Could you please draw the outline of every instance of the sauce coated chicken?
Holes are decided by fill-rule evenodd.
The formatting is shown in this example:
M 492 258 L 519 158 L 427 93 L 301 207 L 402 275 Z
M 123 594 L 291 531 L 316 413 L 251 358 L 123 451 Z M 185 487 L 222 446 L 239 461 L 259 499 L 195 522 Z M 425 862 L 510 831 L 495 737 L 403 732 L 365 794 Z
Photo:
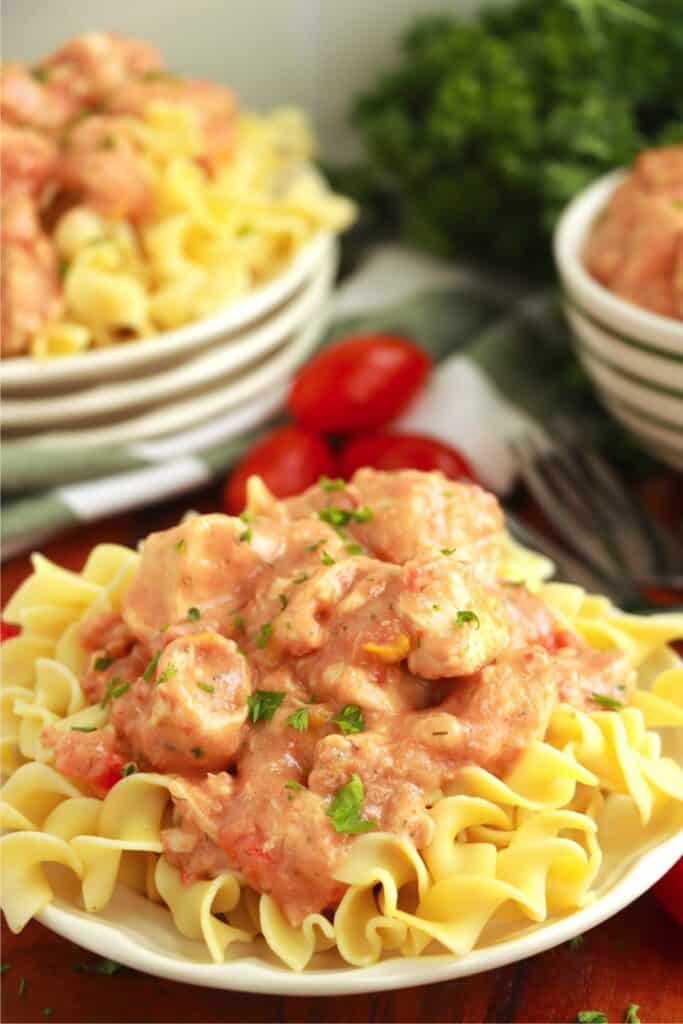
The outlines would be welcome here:
M 477 764 L 501 776 L 531 743 L 543 737 L 557 700 L 590 707 L 593 693 L 625 699 L 635 680 L 618 655 L 589 649 L 579 637 L 560 627 L 544 604 L 523 586 L 505 584 L 495 575 L 503 518 L 495 498 L 473 485 L 453 484 L 438 473 L 362 471 L 341 490 L 325 481 L 298 497 L 279 503 L 257 482 L 251 488 L 250 510 L 240 519 L 219 515 L 199 516 L 146 539 L 139 568 L 126 595 L 121 616 L 108 613 L 83 624 L 80 642 L 92 652 L 83 687 L 89 699 L 110 708 L 108 725 L 88 735 L 45 730 L 44 741 L 55 746 L 58 768 L 101 792 L 122 764 L 171 774 L 174 814 L 163 836 L 165 854 L 189 882 L 233 867 L 258 891 L 271 893 L 294 924 L 308 913 L 334 907 L 344 891 L 333 875 L 357 833 L 376 828 L 407 836 L 421 849 L 430 842 L 433 824 L 427 810 L 464 764 Z M 347 797 L 345 815 L 337 813 L 340 792 Z

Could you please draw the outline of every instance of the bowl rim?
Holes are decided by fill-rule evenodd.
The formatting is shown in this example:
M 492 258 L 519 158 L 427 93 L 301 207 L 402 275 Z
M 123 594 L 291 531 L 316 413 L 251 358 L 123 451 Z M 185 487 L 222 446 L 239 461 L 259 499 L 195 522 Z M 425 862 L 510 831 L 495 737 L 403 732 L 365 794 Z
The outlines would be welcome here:
M 555 228 L 553 236 L 553 254 L 560 277 L 572 301 L 581 308 L 585 315 L 593 316 L 598 326 L 626 337 L 628 341 L 649 343 L 663 354 L 671 353 L 680 354 L 683 349 L 683 322 L 646 310 L 615 295 L 590 275 L 583 264 L 580 254 L 589 231 L 597 214 L 603 209 L 610 197 L 629 172 L 623 168 L 619 168 L 599 178 L 575 196 L 565 208 Z
M 287 301 L 297 287 L 311 276 L 325 256 L 333 240 L 333 232 L 321 231 L 304 243 L 279 273 L 211 315 L 174 329 L 122 344 L 42 361 L 30 356 L 14 357 L 0 361 L 0 387 L 15 387 L 31 385 L 31 376 L 40 375 L 42 386 L 84 382 L 109 371 L 134 370 L 149 363 L 157 363 L 194 350 L 231 334 L 236 335 L 257 319 L 272 313 L 277 306 Z

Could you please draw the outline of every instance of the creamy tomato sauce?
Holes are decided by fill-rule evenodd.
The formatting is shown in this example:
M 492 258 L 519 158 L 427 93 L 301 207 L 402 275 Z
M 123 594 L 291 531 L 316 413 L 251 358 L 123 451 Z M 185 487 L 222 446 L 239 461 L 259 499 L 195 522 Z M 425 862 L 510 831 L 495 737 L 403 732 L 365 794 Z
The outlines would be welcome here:
M 635 162 L 630 173 L 613 194 L 607 207 L 592 228 L 584 252 L 584 261 L 587 269 L 595 278 L 616 294 L 639 306 L 665 316 L 683 319 L 683 144 L 644 151 Z
M 109 709 L 108 725 L 92 733 L 45 731 L 43 740 L 55 746 L 58 769 L 101 792 L 129 770 L 156 770 L 172 775 L 173 812 L 163 833 L 164 853 L 188 881 L 236 868 L 257 891 L 272 894 L 294 924 L 311 912 L 333 908 L 344 891 L 333 874 L 358 832 L 379 829 L 407 836 L 421 849 L 431 841 L 432 825 L 428 810 L 463 764 L 477 764 L 500 776 L 531 742 L 543 736 L 557 700 L 596 708 L 595 696 L 626 700 L 635 679 L 617 654 L 593 650 L 558 624 L 543 603 L 523 586 L 502 583 L 495 574 L 504 521 L 496 499 L 475 485 L 453 484 L 440 474 L 409 471 L 382 473 L 364 468 L 346 486 L 326 481 L 293 499 L 277 502 L 258 481 L 250 489 L 250 511 L 241 518 L 201 515 L 147 539 L 120 616 L 108 613 L 83 623 L 80 642 L 92 653 L 83 684 L 87 698 Z

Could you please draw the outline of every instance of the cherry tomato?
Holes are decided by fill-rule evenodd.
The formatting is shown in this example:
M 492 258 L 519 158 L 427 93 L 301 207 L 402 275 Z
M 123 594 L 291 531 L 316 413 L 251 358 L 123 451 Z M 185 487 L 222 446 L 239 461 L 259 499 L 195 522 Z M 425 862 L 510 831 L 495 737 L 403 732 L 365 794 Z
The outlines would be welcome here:
M 289 396 L 288 407 L 295 420 L 307 428 L 323 432 L 346 432 L 380 427 L 399 415 L 423 384 L 431 365 L 429 355 L 411 341 L 399 336 L 379 334 L 351 336 L 322 351 L 296 375 Z
M 0 620 L 0 642 L 4 641 L 18 635 L 21 631 L 19 626 Z
M 246 482 L 251 475 L 259 475 L 276 497 L 286 497 L 300 492 L 317 481 L 321 475 L 336 476 L 336 461 L 325 440 L 308 431 L 296 426 L 287 426 L 278 429 L 263 438 L 244 456 L 227 479 L 223 493 L 223 506 L 230 515 L 237 515 L 244 509 L 246 502 Z
M 657 899 L 662 906 L 679 924 L 683 926 L 683 858 L 681 858 L 673 868 L 654 886 L 653 891 Z
M 424 435 L 394 432 L 382 432 L 358 437 L 350 441 L 340 455 L 341 474 L 347 479 L 351 477 L 356 469 L 367 466 L 382 470 L 413 468 L 425 471 L 441 470 L 448 478 L 456 480 L 476 481 L 476 475 L 464 456 L 455 449 L 436 439 Z

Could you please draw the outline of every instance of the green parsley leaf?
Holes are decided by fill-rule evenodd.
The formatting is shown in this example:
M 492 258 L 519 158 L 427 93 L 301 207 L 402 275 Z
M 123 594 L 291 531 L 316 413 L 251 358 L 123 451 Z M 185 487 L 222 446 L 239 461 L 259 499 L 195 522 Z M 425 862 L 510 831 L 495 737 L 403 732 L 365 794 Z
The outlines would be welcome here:
M 287 596 L 283 593 L 279 593 L 279 599 L 280 605 L 282 610 L 286 609 L 288 602 Z
M 2 963 L 4 964 L 0 964 L 0 974 L 3 974 L 9 970 L 10 970 L 11 965 L 7 963 Z
M 97 659 L 95 663 L 94 667 L 96 671 L 103 671 L 110 667 L 114 663 L 115 659 L 113 657 L 105 656 Z
M 249 542 L 252 538 L 252 532 L 251 528 L 247 528 L 239 537 L 240 543 Z
M 100 958 L 90 963 L 77 963 L 73 968 L 73 973 L 87 973 L 105 976 L 112 976 L 124 970 L 124 966 L 108 958 Z
M 91 733 L 98 730 L 96 726 L 89 727 L 85 726 L 81 727 L 77 726 L 72 726 L 70 731 L 75 731 L 83 733 Z
M 363 505 L 352 513 L 351 517 L 355 522 L 362 523 L 370 521 L 373 517 L 373 512 L 367 505 Z
M 134 763 L 130 762 L 122 766 L 121 772 L 121 776 L 124 778 L 128 777 L 133 774 L 137 772 L 137 767 Z
M 162 674 L 156 681 L 156 685 L 160 685 L 168 681 L 176 675 L 178 671 L 176 666 L 170 661 Z
M 256 690 L 248 699 L 248 707 L 249 709 L 248 716 L 254 724 L 260 719 L 267 721 L 271 719 L 281 704 L 285 696 L 284 692 L 261 690 Z
M 30 72 L 31 77 L 36 81 L 42 84 L 46 83 L 48 81 L 50 72 L 48 68 L 38 66 L 31 69 Z
M 111 691 L 111 696 L 116 699 L 120 697 L 126 693 L 130 688 L 131 684 L 127 681 L 116 680 L 111 681 L 118 684 L 113 687 Z
M 45 1007 L 42 1011 L 42 1015 L 46 1017 L 50 1017 L 54 1014 L 54 1010 L 53 1009 L 49 1007 Z
M 440 604 L 436 603 L 432 605 L 432 610 L 436 611 L 440 611 Z
M 246 510 L 239 515 L 239 518 L 245 523 L 251 522 L 254 518 L 254 514 Z
M 181 554 L 185 552 L 186 548 L 186 540 L 182 538 L 176 542 L 175 547 L 176 551 Z
M 478 615 L 474 612 L 470 610 L 459 610 L 456 614 L 454 624 L 456 627 L 460 627 L 468 623 L 473 623 L 476 629 L 480 629 L 480 621 Z
M 308 552 L 314 552 L 320 547 L 323 542 L 324 541 L 320 540 L 316 542 L 306 546 L 304 550 Z
M 18 996 L 21 997 L 23 996 L 26 990 L 27 984 L 25 977 L 21 976 L 19 980 L 18 987 Z
M 623 703 L 609 696 L 595 692 L 591 692 L 591 700 L 595 703 L 607 710 L 614 711 L 618 711 L 624 707 Z
M 441 550 L 441 554 L 445 556 L 450 556 L 454 554 L 457 548 L 453 547 L 451 548 L 443 548 L 439 550 Z
M 358 509 L 354 510 L 347 510 L 333 506 L 329 506 L 319 511 L 318 516 L 320 520 L 336 528 L 344 526 L 352 521 L 360 523 L 366 522 L 372 519 L 373 514 L 371 510 L 368 506 L 362 506 Z
M 245 624 L 243 617 L 238 614 L 233 617 L 233 627 L 235 630 L 242 631 L 244 630 Z
M 318 482 L 320 487 L 327 492 L 340 491 L 345 490 L 345 481 L 341 478 L 330 478 L 324 475 L 320 477 Z
M 308 730 L 309 719 L 308 710 L 305 708 L 300 708 L 288 716 L 285 724 L 300 732 L 304 732 Z
M 639 1016 L 638 1017 L 639 1004 L 631 1003 L 624 1012 L 624 1024 L 641 1024 Z
M 332 721 L 337 724 L 341 732 L 346 735 L 350 734 L 359 733 L 365 729 L 365 723 L 359 706 L 350 704 L 343 707 L 337 715 L 333 717 Z
M 576 1019 L 579 1024 L 607 1024 L 608 1019 L 606 1015 L 600 1011 L 586 1010 L 588 1011 L 578 1011 Z
M 199 608 L 195 606 L 189 608 L 187 612 L 187 619 L 191 621 L 196 621 L 200 619 L 201 615 Z
M 299 574 L 293 578 L 293 584 L 300 584 L 306 582 L 310 578 L 310 574 L 304 572 Z
M 572 951 L 576 951 L 583 945 L 584 941 L 584 935 L 579 935 L 572 938 L 569 942 L 569 947 Z
M 158 651 L 148 664 L 143 673 L 143 678 L 145 681 L 149 681 L 156 670 L 159 659 L 161 655 L 161 651 Z
M 191 748 L 191 752 L 195 758 L 199 759 L 203 756 L 203 752 L 201 747 L 198 746 Z
M 197 681 L 197 687 L 207 693 L 211 694 L 215 694 L 215 687 L 212 685 L 203 681 Z
M 345 549 L 349 554 L 353 555 L 357 555 L 362 554 L 363 549 L 361 545 L 356 543 L 350 543 L 345 545 Z
M 328 566 L 336 564 L 336 560 L 324 549 L 321 558 L 321 563 Z
M 272 623 L 263 623 L 260 628 L 256 638 L 256 647 L 263 650 L 267 645 L 272 631 Z
M 297 791 L 302 791 L 305 787 L 299 783 L 293 780 L 286 782 L 285 785 L 285 789 L 289 791 L 287 795 L 288 802 L 289 801 L 293 800 Z
M 334 828 L 338 833 L 357 834 L 373 830 L 378 827 L 374 822 L 361 818 L 360 815 L 364 794 L 363 784 L 360 777 L 354 772 L 349 782 L 337 790 L 326 812 L 327 816 L 331 819 Z

